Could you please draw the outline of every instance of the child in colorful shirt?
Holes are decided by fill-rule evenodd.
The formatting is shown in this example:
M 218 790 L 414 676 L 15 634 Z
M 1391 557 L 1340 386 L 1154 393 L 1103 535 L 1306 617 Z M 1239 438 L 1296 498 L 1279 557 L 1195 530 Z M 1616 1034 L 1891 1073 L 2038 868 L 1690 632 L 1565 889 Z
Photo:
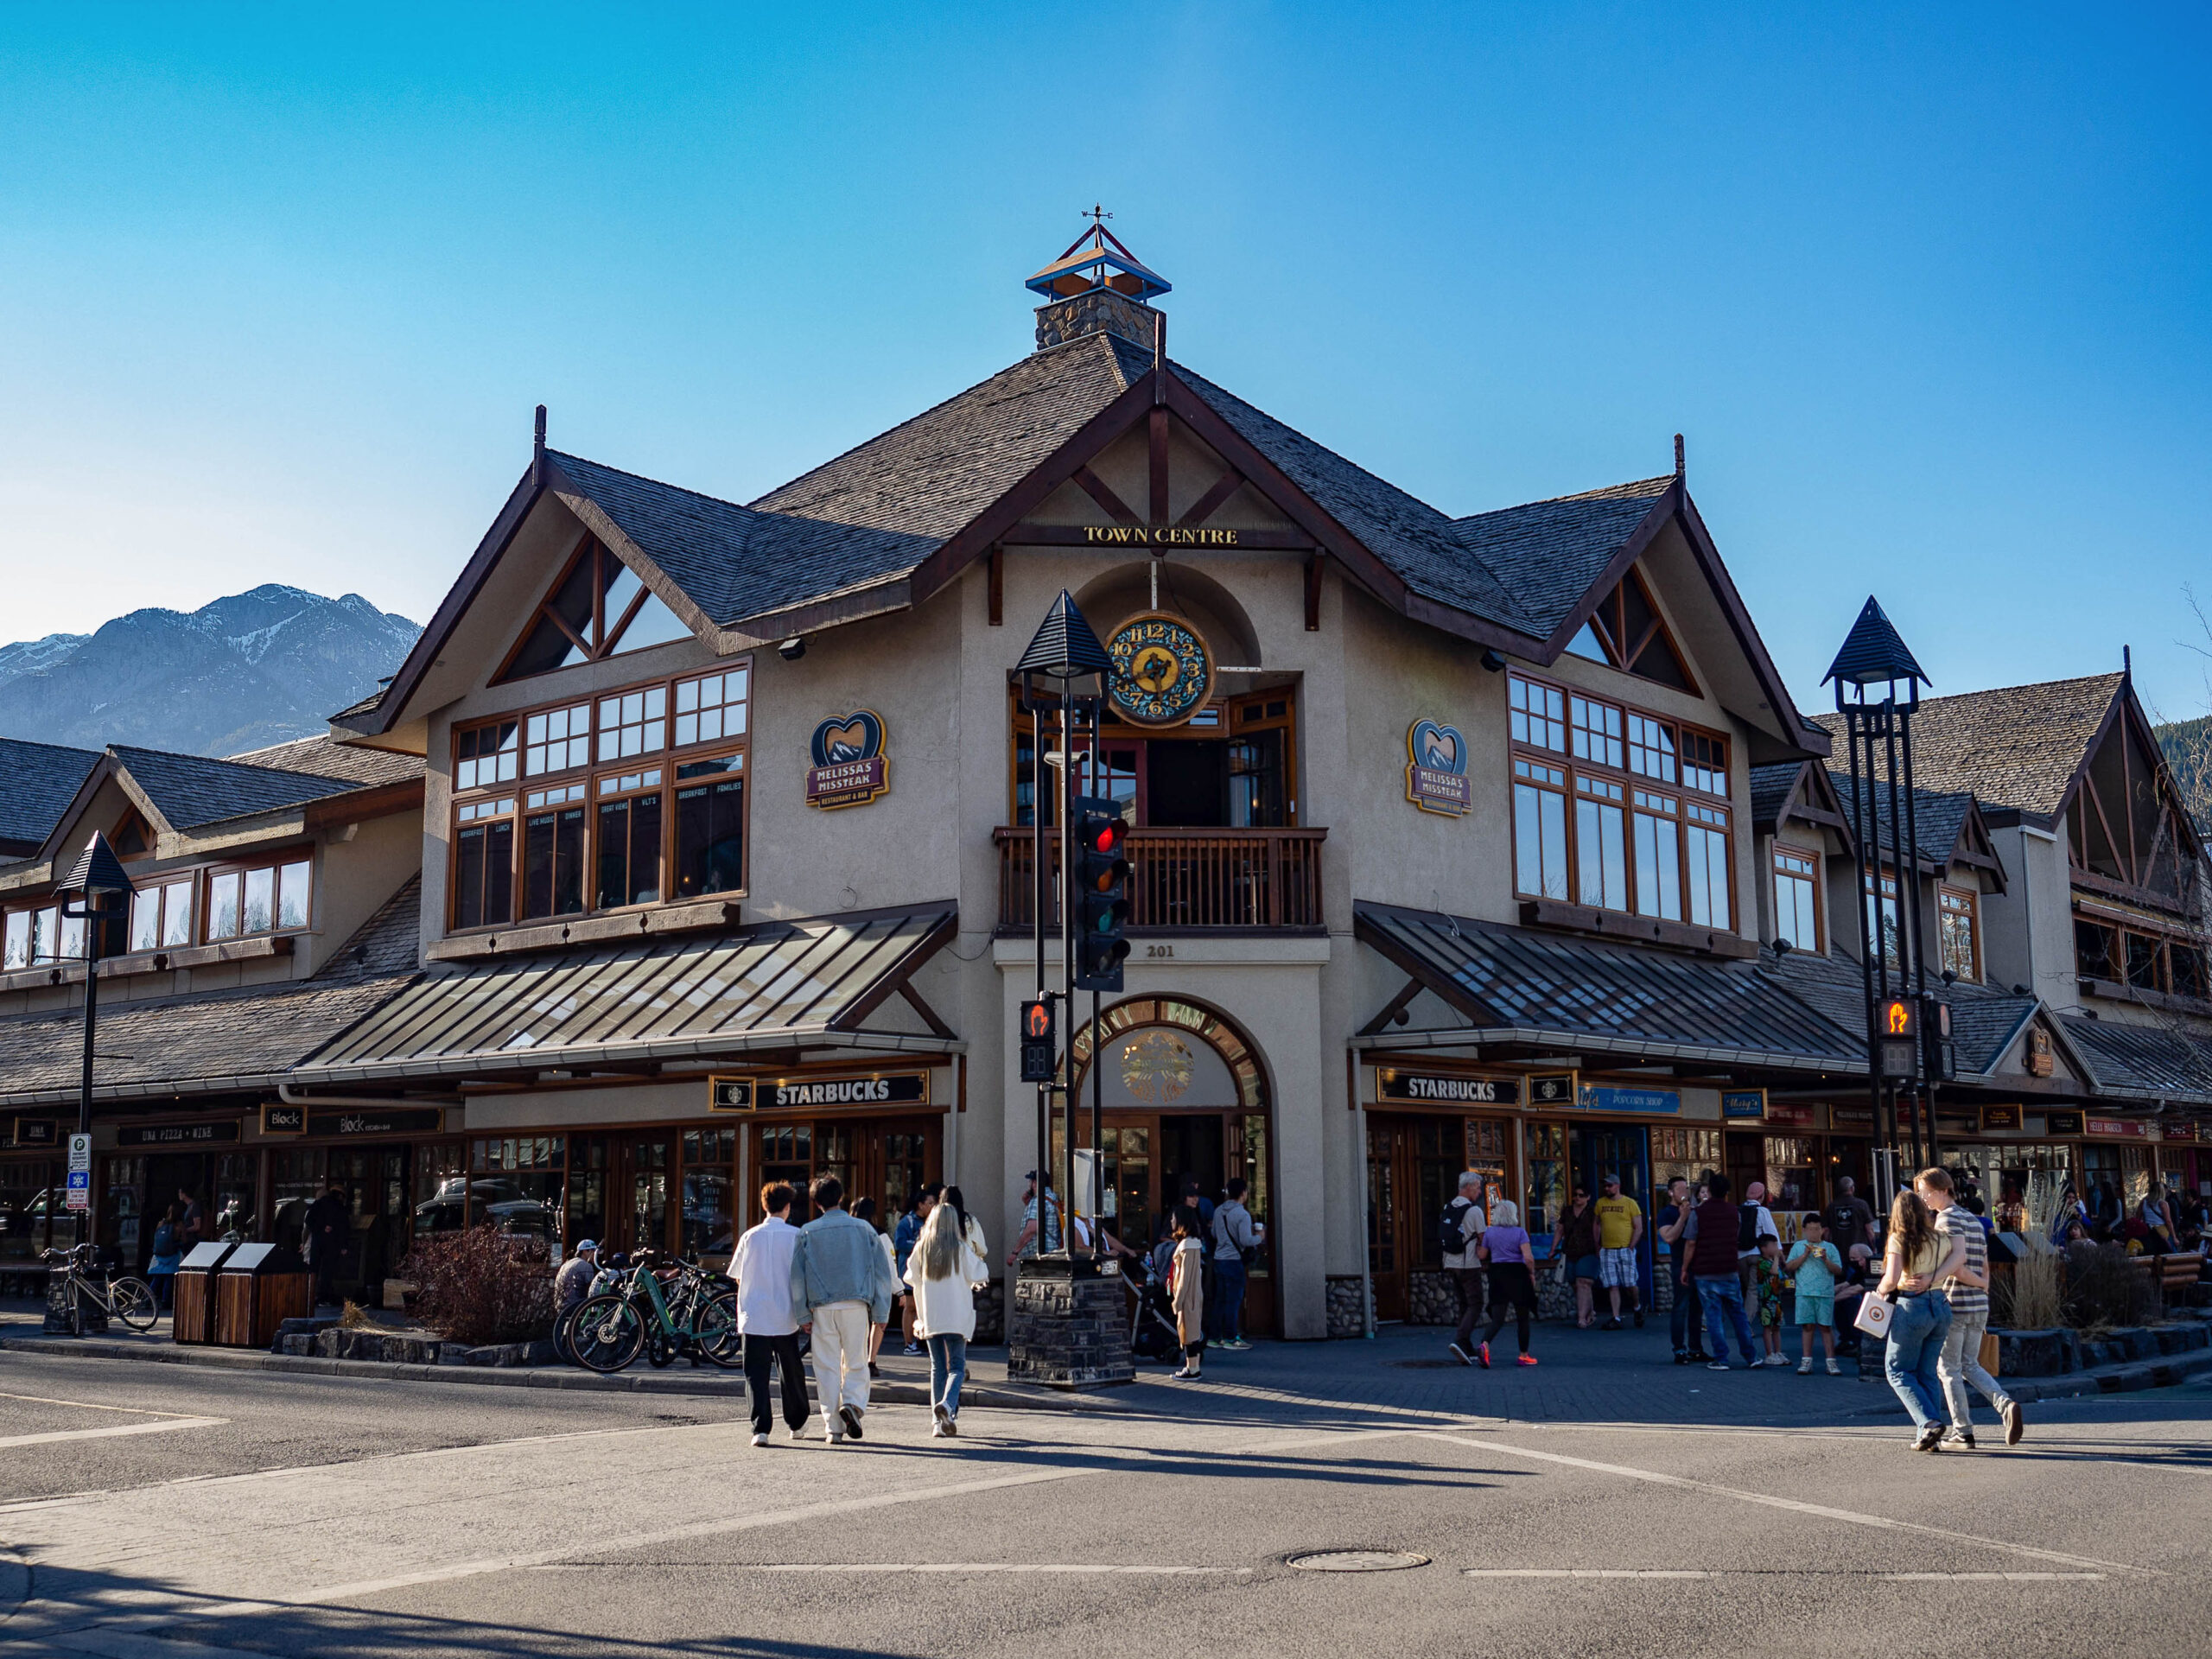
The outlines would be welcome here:
M 1825 1241 L 1825 1229 L 1819 1215 L 1808 1214 L 1802 1226 L 1800 1241 L 1791 1247 L 1783 1266 L 1793 1275 L 1795 1287 L 1794 1320 L 1801 1332 L 1801 1357 L 1797 1373 L 1808 1374 L 1812 1368 L 1811 1347 L 1814 1330 L 1817 1325 L 1824 1344 L 1827 1370 L 1830 1375 L 1839 1374 L 1834 1325 L 1836 1283 L 1844 1264 L 1834 1245 Z
M 1777 1261 L 1762 1252 L 1752 1262 L 1752 1276 L 1757 1323 L 1759 1327 L 1768 1364 L 1778 1365 L 1787 1363 L 1781 1353 L 1780 1325 L 1782 1308 L 1783 1272 Z

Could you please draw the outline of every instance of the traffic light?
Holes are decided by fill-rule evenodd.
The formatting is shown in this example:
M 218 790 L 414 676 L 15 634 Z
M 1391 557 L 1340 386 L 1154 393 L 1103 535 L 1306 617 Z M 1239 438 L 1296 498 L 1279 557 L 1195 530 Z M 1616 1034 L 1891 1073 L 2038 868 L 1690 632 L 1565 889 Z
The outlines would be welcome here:
M 1921 1000 L 1921 1032 L 1926 1077 L 1934 1081 L 1949 1080 L 1956 1076 L 1955 1050 L 1951 1027 L 1951 1008 L 1931 995 Z
M 1073 912 L 1077 925 L 1074 986 L 1084 989 L 1118 992 L 1123 988 L 1122 963 L 1131 948 L 1125 936 L 1130 909 L 1127 887 L 1131 868 L 1123 853 L 1127 830 L 1116 803 L 1109 798 L 1078 796 L 1073 802 L 1077 853 L 1073 873 L 1076 902 Z
M 1020 1077 L 1024 1083 L 1051 1083 L 1056 1078 L 1058 1060 L 1056 1049 L 1055 1012 L 1050 997 L 1023 1001 L 1020 1006 Z
M 1910 1078 L 1917 1073 L 1921 1031 L 1920 1009 L 1912 999 L 1891 995 L 1876 1005 L 1876 1034 L 1879 1075 L 1887 1077 Z

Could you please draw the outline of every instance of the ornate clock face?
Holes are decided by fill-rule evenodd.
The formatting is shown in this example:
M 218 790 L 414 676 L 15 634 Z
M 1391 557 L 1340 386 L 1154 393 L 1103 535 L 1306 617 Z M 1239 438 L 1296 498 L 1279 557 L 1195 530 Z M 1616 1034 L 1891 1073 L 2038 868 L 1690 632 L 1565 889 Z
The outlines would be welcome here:
M 1168 728 L 1186 721 L 1205 702 L 1211 688 L 1212 664 L 1205 639 L 1185 620 L 1166 613 L 1146 613 L 1128 620 L 1105 642 L 1115 667 L 1109 692 L 1118 711 L 1134 724 Z

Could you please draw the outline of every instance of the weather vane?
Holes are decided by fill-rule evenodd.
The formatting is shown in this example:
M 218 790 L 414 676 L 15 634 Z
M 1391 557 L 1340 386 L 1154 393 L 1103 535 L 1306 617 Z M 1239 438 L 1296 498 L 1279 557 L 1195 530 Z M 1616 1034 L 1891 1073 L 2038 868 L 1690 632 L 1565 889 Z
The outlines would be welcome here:
M 1092 219 L 1096 229 L 1104 220 L 1110 219 L 1114 217 L 1113 213 L 1103 209 L 1103 204 L 1095 204 L 1092 209 L 1082 211 L 1081 216 Z

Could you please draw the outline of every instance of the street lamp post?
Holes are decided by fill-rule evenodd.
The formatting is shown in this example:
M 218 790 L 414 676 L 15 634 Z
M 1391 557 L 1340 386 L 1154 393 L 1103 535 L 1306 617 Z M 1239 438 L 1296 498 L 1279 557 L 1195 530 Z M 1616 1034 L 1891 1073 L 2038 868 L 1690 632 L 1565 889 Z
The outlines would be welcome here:
M 101 953 L 103 923 L 127 916 L 135 887 L 104 834 L 95 830 L 71 874 L 57 891 L 62 898 L 60 913 L 64 918 L 85 922 L 84 958 L 86 969 L 81 1079 L 76 1134 L 88 1138 L 91 1132 L 98 995 L 98 966 Z M 86 1243 L 92 1231 L 92 1197 L 88 1168 L 85 1207 L 78 1212 L 77 1243 Z M 73 906 L 67 900 L 70 894 L 77 895 L 80 903 Z

